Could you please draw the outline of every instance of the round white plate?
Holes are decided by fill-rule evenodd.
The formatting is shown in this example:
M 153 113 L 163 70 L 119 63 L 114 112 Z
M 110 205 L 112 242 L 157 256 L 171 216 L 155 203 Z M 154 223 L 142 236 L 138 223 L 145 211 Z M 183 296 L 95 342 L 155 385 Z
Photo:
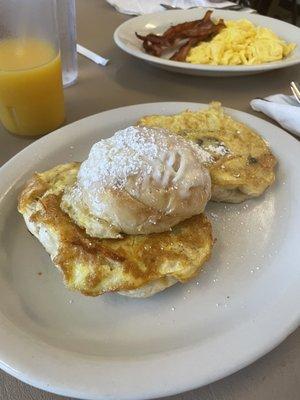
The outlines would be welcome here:
M 36 171 L 42 171 L 57 164 L 85 158 L 92 144 L 102 138 L 109 137 L 117 130 L 134 123 L 143 115 L 157 113 L 170 114 L 189 108 L 195 110 L 205 105 L 191 103 L 157 103 L 130 106 L 101 113 L 76 122 L 40 139 L 22 151 L 0 169 L 0 367 L 16 377 L 37 387 L 64 395 L 86 399 L 146 399 L 173 394 L 201 386 L 227 375 L 245 366 L 272 349 L 297 327 L 300 315 L 299 305 L 300 295 L 299 243 L 300 189 L 299 174 L 300 144 L 281 129 L 251 115 L 228 109 L 230 114 L 262 134 L 270 143 L 279 160 L 276 184 L 261 197 L 239 205 L 209 204 L 207 213 L 212 219 L 214 234 L 217 239 L 212 257 L 199 277 L 184 285 L 179 284 L 149 299 L 139 300 L 111 294 L 93 298 L 68 291 L 63 285 L 61 277 L 38 241 L 28 233 L 22 218 L 16 210 L 18 196 L 26 180 Z
M 162 34 L 171 25 L 202 18 L 207 10 L 199 8 L 190 10 L 173 10 L 139 16 L 126 21 L 117 28 L 114 34 L 115 43 L 124 51 L 157 67 L 176 72 L 193 75 L 208 76 L 228 76 L 249 75 L 286 67 L 298 64 L 300 63 L 300 28 L 279 20 L 259 15 L 242 12 L 223 10 L 213 10 L 213 18 L 217 19 L 222 18 L 226 20 L 248 19 L 256 25 L 269 28 L 282 38 L 288 42 L 296 43 L 297 46 L 293 53 L 283 60 L 279 61 L 250 66 L 240 65 L 242 66 L 217 66 L 201 64 L 192 64 L 184 62 L 179 62 L 153 56 L 146 53 L 142 46 L 142 41 L 135 36 L 135 32 L 143 35 L 150 33 Z

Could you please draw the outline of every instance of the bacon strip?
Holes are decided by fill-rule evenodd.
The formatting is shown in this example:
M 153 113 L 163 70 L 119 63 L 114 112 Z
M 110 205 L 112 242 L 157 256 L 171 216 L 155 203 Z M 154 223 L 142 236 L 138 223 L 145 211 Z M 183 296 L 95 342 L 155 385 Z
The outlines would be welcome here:
M 171 46 L 171 45 L 168 40 L 164 37 L 153 34 L 149 34 L 145 36 L 140 35 L 136 33 L 135 33 L 138 39 L 143 40 L 143 48 L 145 49 L 146 53 L 156 56 L 160 57 L 161 56 L 163 51 L 169 47 Z
M 201 41 L 208 40 L 215 36 L 219 31 L 225 27 L 224 21 L 221 18 L 216 25 L 210 18 L 213 11 L 209 10 L 206 13 L 203 19 L 178 24 L 169 28 L 161 35 L 156 35 L 152 33 L 145 36 L 140 35 L 136 32 L 136 36 L 143 41 L 143 47 L 147 53 L 159 57 L 163 54 L 164 51 L 178 44 L 179 41 L 185 40 L 184 44 L 171 56 L 170 60 L 185 61 L 190 49 Z
M 200 31 L 198 36 L 193 36 L 184 44 L 180 47 L 178 51 L 174 53 L 170 59 L 176 61 L 185 61 L 190 49 L 198 44 L 202 41 L 207 40 L 209 40 L 218 33 L 222 29 L 226 26 L 225 25 L 223 20 L 221 20 L 215 25 L 209 29 L 204 29 Z
M 196 38 L 191 38 L 193 39 L 189 39 L 185 44 L 180 47 L 178 51 L 173 54 L 170 58 L 170 60 L 179 61 L 180 61 L 184 62 L 191 48 L 194 46 L 198 43 L 198 39 Z

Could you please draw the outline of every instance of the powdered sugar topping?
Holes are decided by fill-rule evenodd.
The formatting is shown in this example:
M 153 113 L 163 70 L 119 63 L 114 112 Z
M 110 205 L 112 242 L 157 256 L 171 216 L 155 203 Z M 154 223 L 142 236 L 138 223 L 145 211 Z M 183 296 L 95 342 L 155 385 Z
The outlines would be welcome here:
M 209 144 L 206 148 L 209 152 L 214 153 L 218 155 L 223 156 L 229 153 L 229 151 L 227 147 L 222 143 L 219 144 L 215 146 L 211 144 Z
M 211 156 L 207 152 L 197 145 L 179 136 L 174 135 L 163 129 L 135 126 L 131 126 L 115 133 L 111 138 L 103 140 L 93 145 L 87 160 L 83 162 L 78 175 L 78 182 L 81 187 L 88 190 L 96 182 L 99 191 L 108 187 L 113 188 L 120 189 L 125 187 L 127 182 L 130 177 L 135 177 L 137 186 L 147 180 L 151 177 L 163 187 L 180 181 L 184 174 L 188 176 L 188 186 L 197 184 L 198 174 L 192 171 L 186 171 L 186 165 L 192 162 L 197 164 L 211 161 Z

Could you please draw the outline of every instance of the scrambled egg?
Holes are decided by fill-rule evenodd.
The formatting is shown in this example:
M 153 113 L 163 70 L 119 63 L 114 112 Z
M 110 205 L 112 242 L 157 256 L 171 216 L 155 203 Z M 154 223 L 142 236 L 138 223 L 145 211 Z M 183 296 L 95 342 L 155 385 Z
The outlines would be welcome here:
M 245 19 L 233 21 L 225 21 L 226 27 L 211 40 L 207 42 L 203 42 L 191 49 L 185 61 L 195 64 L 230 65 L 249 65 L 260 64 L 268 62 L 281 60 L 292 52 L 296 46 L 295 44 L 288 44 L 268 28 L 261 27 L 257 27 Z

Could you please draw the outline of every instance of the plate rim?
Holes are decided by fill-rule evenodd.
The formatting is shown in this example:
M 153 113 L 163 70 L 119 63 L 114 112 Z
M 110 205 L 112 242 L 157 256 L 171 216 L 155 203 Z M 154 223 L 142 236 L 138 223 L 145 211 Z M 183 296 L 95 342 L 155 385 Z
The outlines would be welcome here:
M 296 329 L 300 322 L 300 310 L 297 315 L 296 313 L 289 320 L 289 324 L 275 332 L 278 334 L 273 336 L 273 341 L 266 340 L 266 344 L 260 345 L 258 351 L 252 351 L 250 356 L 245 360 L 240 362 L 236 365 L 226 368 L 222 371 L 199 383 L 198 380 L 184 384 L 181 382 L 174 386 L 165 388 L 163 384 L 151 391 L 132 393 L 122 389 L 122 393 L 112 395 L 108 393 L 103 393 L 102 399 L 110 399 L 115 398 L 127 400 L 157 398 L 163 396 L 171 395 L 185 391 L 197 388 L 229 375 L 250 364 L 274 348 Z M 0 177 L 15 164 L 15 162 L 23 158 L 26 153 L 31 154 L 35 148 L 39 148 L 41 143 L 54 142 L 58 136 L 67 138 L 61 134 L 63 130 L 72 128 L 75 124 L 80 125 L 84 121 L 95 119 L 104 114 L 114 113 L 131 109 L 132 110 L 148 107 L 157 107 L 158 110 L 166 106 L 180 106 L 182 109 L 190 107 L 205 107 L 207 104 L 193 102 L 156 102 L 154 103 L 145 103 L 116 108 L 98 113 L 74 122 L 54 132 L 39 139 L 25 148 L 4 164 L 0 169 Z M 62 395 L 78 398 L 93 399 L 99 399 L 99 391 L 93 393 L 82 392 L 71 389 L 66 385 L 51 383 L 49 388 L 49 380 L 43 381 L 30 373 L 30 368 L 22 372 L 22 369 L 16 367 L 14 362 L 7 363 L 7 360 L 3 361 L 3 349 L 0 349 L 0 367 L 8 373 L 25 382 L 41 389 Z M 241 118 L 245 115 L 249 117 L 254 121 L 261 121 L 274 130 L 284 134 L 284 141 L 290 142 L 290 145 L 297 143 L 298 147 L 295 151 L 300 153 L 300 149 L 299 142 L 293 137 L 281 129 L 267 121 L 248 113 L 225 107 L 224 110 L 230 114 L 239 114 Z M 1 323 L 3 319 L 3 314 L 0 314 L 0 338 L 3 330 Z M 9 183 L 4 180 L 4 184 L 0 181 L 0 190 Z M 0 194 L 0 201 L 6 196 Z M 8 189 L 14 186 L 14 181 Z M 167 353 L 164 359 L 169 357 Z
M 136 16 L 120 24 L 115 30 L 113 36 L 115 44 L 123 51 L 137 58 L 157 66 L 167 67 L 174 70 L 178 68 L 182 73 L 185 70 L 197 72 L 224 73 L 246 73 L 264 72 L 289 67 L 300 64 L 300 55 L 295 59 L 288 59 L 256 65 L 232 66 L 197 64 L 193 64 L 164 59 L 147 54 L 140 50 L 130 48 L 124 43 L 120 37 L 120 33 L 128 24 L 129 26 L 136 20 L 144 19 L 145 17 L 152 18 L 162 14 L 166 15 L 169 13 L 188 13 L 195 12 L 195 10 L 168 10 L 164 11 L 143 15 Z M 214 12 L 221 13 L 233 13 L 244 17 L 249 16 L 249 13 L 245 12 L 218 9 L 214 9 Z M 300 35 L 300 28 L 281 20 L 277 20 L 271 17 L 256 14 L 254 14 L 263 19 L 278 21 L 283 25 L 291 26 L 296 29 L 298 29 Z M 198 7 L 204 11 L 210 9 Z

